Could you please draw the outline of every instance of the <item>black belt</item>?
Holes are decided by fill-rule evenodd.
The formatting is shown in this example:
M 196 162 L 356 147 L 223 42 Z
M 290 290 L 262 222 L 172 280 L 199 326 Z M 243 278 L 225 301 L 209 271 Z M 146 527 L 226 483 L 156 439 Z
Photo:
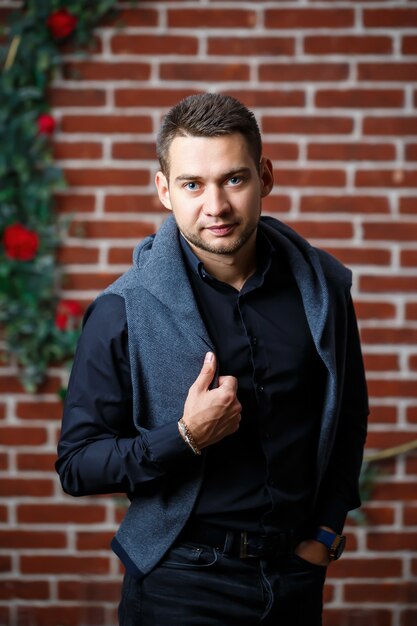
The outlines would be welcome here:
M 249 558 L 255 558 L 268 559 L 291 554 L 296 546 L 306 534 L 291 530 L 287 530 L 268 535 L 258 534 L 245 531 L 228 530 L 217 526 L 199 522 L 189 522 L 180 534 L 179 541 L 188 541 L 194 543 L 206 545 L 219 549 L 226 555 L 238 557 L 242 559 Z

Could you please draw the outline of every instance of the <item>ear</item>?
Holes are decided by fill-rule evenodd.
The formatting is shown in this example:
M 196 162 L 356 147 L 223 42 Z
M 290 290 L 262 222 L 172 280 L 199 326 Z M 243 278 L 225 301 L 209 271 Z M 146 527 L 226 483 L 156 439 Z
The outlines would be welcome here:
M 261 197 L 266 197 L 271 191 L 274 185 L 274 178 L 272 162 L 268 158 L 262 157 L 260 164 L 260 169 L 261 191 Z
M 168 182 L 166 177 L 161 171 L 157 171 L 155 178 L 155 183 L 157 190 L 159 198 L 164 207 L 168 209 L 168 210 L 172 210 L 171 202 L 170 198 Z

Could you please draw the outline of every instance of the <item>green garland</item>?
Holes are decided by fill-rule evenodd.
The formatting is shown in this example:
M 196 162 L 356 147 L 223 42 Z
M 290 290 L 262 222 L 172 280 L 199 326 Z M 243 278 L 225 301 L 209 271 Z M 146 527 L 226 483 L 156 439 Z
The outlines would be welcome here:
M 51 137 L 55 127 L 55 120 L 50 114 L 46 95 L 47 89 L 61 63 L 61 44 L 70 42 L 73 49 L 87 51 L 92 41 L 92 30 L 99 21 L 114 8 L 117 0 L 99 0 L 93 3 L 87 0 L 61 2 L 56 0 L 34 0 L 22 3 L 22 9 L 11 15 L 7 45 L 0 50 L 0 322 L 4 330 L 6 352 L 17 365 L 20 379 L 25 390 L 33 393 L 43 381 L 50 363 L 63 363 L 72 359 L 78 337 L 82 309 L 77 301 L 59 300 L 60 272 L 56 262 L 56 252 L 65 230 L 54 213 L 54 192 L 65 185 L 63 174 L 53 163 Z

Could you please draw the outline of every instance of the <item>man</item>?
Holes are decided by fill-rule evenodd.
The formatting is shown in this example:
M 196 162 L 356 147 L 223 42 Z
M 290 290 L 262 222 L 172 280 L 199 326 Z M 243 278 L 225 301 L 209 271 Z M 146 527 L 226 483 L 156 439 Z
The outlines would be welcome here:
M 341 534 L 347 511 L 359 506 L 358 481 L 366 430 L 367 398 L 357 327 L 350 295 L 351 273 L 331 256 L 312 247 L 291 229 L 273 218 L 260 218 L 262 200 L 273 188 L 272 162 L 263 155 L 259 129 L 252 113 L 230 96 L 208 94 L 188 97 L 167 113 L 156 142 L 160 167 L 155 180 L 161 202 L 172 214 L 155 235 L 146 239 L 135 250 L 133 267 L 105 291 L 88 309 L 69 384 L 57 465 L 64 490 L 73 495 L 126 492 L 132 502 L 112 545 L 126 567 L 119 617 L 121 626 L 255 625 L 314 626 L 321 624 L 323 583 L 329 561 L 340 556 L 345 541 Z

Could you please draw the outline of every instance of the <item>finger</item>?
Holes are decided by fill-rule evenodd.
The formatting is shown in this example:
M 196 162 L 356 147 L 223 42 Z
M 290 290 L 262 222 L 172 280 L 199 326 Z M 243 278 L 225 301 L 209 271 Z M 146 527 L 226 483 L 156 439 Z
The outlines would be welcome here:
M 232 390 L 236 393 L 237 392 L 238 384 L 237 378 L 233 376 L 220 376 L 219 379 L 219 388 L 222 387 L 228 388 Z
M 205 356 L 204 362 L 200 373 L 194 383 L 195 387 L 200 390 L 208 390 L 213 379 L 215 374 L 216 368 L 216 358 L 213 352 L 207 352 Z
M 241 419 L 241 415 L 240 413 L 236 415 L 235 416 L 233 421 L 231 424 L 232 428 L 232 432 L 235 432 L 239 430 Z

